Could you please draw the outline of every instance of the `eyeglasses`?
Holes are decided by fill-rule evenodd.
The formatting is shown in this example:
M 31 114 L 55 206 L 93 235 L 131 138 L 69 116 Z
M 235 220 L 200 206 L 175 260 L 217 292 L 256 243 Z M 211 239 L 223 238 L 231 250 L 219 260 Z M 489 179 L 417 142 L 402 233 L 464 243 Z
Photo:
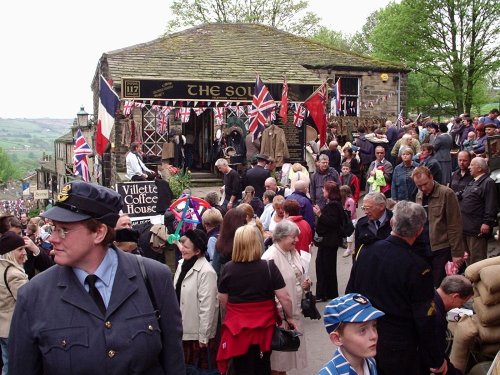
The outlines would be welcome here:
M 385 152 L 376 152 L 376 154 L 385 154 Z
M 362 206 L 361 209 L 365 211 L 370 211 L 372 208 L 373 207 L 367 206 Z
M 53 232 L 49 235 L 54 235 L 56 232 L 60 239 L 65 239 L 68 234 L 70 233 L 78 230 L 82 228 L 80 227 L 75 229 L 69 230 L 65 230 L 61 228 L 53 228 L 52 231 Z

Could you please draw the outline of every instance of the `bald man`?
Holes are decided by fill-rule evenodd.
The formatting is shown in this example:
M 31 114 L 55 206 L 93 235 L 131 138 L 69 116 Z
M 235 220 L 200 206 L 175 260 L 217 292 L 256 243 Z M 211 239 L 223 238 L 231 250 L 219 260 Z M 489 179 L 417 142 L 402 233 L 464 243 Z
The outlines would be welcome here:
M 329 166 L 333 168 L 339 173 L 340 173 L 341 167 L 341 155 L 339 150 L 338 149 L 338 142 L 334 140 L 330 142 L 328 146 L 328 150 L 324 150 L 319 154 L 324 154 L 328 156 L 329 158 Z
M 312 202 L 307 195 L 308 191 L 308 183 L 302 180 L 298 180 L 295 184 L 295 191 L 286 198 L 286 200 L 294 200 L 298 202 L 300 206 L 300 214 L 308 223 L 311 227 L 313 233 L 315 229 L 315 217 Z

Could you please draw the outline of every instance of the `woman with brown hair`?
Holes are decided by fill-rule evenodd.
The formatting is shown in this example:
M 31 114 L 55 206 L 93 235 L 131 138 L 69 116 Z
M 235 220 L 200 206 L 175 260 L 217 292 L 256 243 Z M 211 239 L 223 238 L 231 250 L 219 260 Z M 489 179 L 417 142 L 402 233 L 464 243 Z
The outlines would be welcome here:
M 234 235 L 237 229 L 247 223 L 246 218 L 246 213 L 242 210 L 236 208 L 228 211 L 224 217 L 221 226 L 218 238 L 215 245 L 215 250 L 212 262 L 212 265 L 218 276 L 220 276 L 221 266 L 230 260 L 232 256 Z
M 342 235 L 340 230 L 342 223 L 342 215 L 344 215 L 339 186 L 334 181 L 327 181 L 323 188 L 323 196 L 328 202 L 322 210 L 318 205 L 314 205 L 313 209 L 318 219 L 316 230 L 317 236 L 321 239 L 315 241 L 318 248 L 316 263 L 317 285 L 316 289 L 317 299 L 321 301 L 330 300 L 339 296 L 338 292 L 337 277 L 337 252 L 338 248 L 342 242 Z
M 254 214 L 260 217 L 260 216 L 263 212 L 264 208 L 264 205 L 261 197 L 256 197 L 255 194 L 255 188 L 252 186 L 246 186 L 244 191 L 244 195 L 241 201 L 240 205 L 244 203 L 249 204 L 252 208 L 254 212 Z

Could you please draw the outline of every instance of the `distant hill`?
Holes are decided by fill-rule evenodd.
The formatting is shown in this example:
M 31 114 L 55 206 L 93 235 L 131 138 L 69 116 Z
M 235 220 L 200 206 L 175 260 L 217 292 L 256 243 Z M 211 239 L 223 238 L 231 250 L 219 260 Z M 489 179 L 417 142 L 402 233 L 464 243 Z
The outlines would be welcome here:
M 0 118 L 0 146 L 9 156 L 19 173 L 16 178 L 21 176 L 28 172 L 33 171 L 38 167 L 38 163 L 43 154 L 54 154 L 54 140 L 64 134 L 68 132 L 73 122 L 73 119 L 53 119 L 49 118 L 35 119 L 6 119 Z

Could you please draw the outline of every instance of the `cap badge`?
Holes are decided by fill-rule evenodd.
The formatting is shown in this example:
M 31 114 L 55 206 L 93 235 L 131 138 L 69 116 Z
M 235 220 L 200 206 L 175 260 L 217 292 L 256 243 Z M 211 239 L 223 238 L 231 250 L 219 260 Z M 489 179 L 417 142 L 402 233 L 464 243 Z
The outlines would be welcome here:
M 367 304 L 368 302 L 368 300 L 362 296 L 361 295 L 357 295 L 353 297 L 353 300 L 359 303 L 360 304 Z
M 58 202 L 62 202 L 66 201 L 69 197 L 69 193 L 71 189 L 71 185 L 70 184 L 66 184 L 62 189 L 62 190 L 58 195 L 57 200 Z

